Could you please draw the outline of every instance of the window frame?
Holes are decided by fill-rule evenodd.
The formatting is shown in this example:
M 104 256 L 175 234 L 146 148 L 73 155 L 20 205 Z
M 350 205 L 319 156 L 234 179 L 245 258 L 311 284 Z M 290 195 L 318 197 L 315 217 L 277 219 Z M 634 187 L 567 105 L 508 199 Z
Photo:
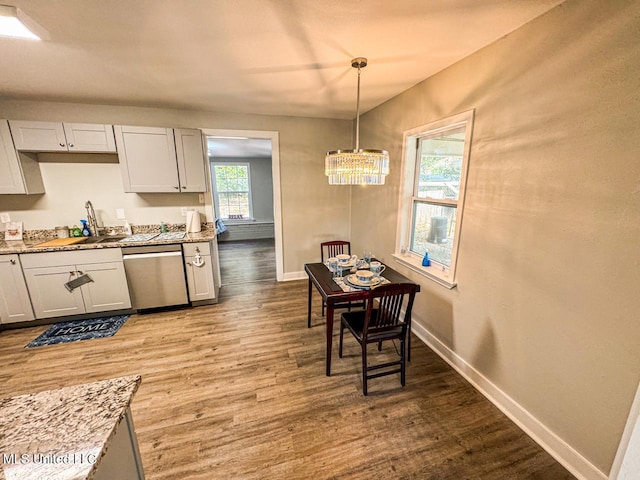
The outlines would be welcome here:
M 250 162 L 211 162 L 212 175 L 213 195 L 215 211 L 228 225 L 235 222 L 254 221 L 253 213 L 253 209 L 251 181 L 251 173 Z M 245 191 L 246 190 L 219 191 L 216 179 L 216 171 L 215 173 L 216 166 L 221 166 L 225 167 L 232 166 L 239 166 L 247 168 L 247 178 L 249 187 L 247 191 L 248 195 L 248 200 L 249 216 L 242 219 L 231 219 L 222 217 L 220 206 L 219 197 L 219 193 L 245 193 Z
M 403 162 L 402 169 L 403 179 L 400 186 L 399 211 L 394 258 L 400 263 L 436 282 L 450 289 L 456 286 L 456 273 L 458 265 L 458 253 L 461 235 L 467 184 L 467 178 L 474 121 L 474 109 L 467 111 L 416 127 L 403 132 Z M 458 201 L 415 196 L 416 186 L 418 181 L 419 167 L 420 140 L 432 137 L 437 134 L 466 125 L 460 179 Z M 416 204 L 456 206 L 454 241 L 452 246 L 450 267 L 433 260 L 430 267 L 422 267 L 422 256 L 410 251 L 413 232 L 414 210 Z

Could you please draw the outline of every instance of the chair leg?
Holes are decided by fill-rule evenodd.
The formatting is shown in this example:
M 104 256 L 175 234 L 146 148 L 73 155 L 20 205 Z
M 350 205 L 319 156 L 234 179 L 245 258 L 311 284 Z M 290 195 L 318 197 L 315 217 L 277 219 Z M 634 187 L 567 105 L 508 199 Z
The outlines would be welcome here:
M 340 327 L 339 346 L 339 358 L 342 358 L 343 356 L 343 345 L 344 329 L 344 325 L 342 321 L 340 323 Z
M 382 341 L 378 342 L 378 351 L 380 352 L 382 349 Z
M 400 341 L 401 345 L 400 347 L 401 375 L 401 384 L 404 388 L 406 381 L 406 368 L 405 355 L 406 343 L 405 341 L 402 337 Z
M 411 335 L 410 326 L 407 330 L 406 334 L 407 336 L 407 361 L 411 362 Z
M 321 316 L 324 317 L 325 313 L 325 304 L 324 300 L 321 300 L 321 305 L 322 303 L 321 310 Z
M 362 356 L 363 388 L 363 393 L 365 396 L 368 394 L 367 383 L 367 344 L 364 342 L 361 343 L 362 351 Z

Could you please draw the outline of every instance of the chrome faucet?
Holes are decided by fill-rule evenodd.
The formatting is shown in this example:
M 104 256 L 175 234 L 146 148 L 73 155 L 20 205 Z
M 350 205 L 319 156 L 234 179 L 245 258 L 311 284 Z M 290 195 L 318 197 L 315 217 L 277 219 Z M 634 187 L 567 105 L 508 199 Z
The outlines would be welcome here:
M 101 229 L 98 225 L 97 219 L 95 213 L 92 203 L 88 200 L 85 204 L 85 207 L 87 211 L 87 218 L 89 226 L 90 231 L 93 236 L 100 236 L 100 229 Z

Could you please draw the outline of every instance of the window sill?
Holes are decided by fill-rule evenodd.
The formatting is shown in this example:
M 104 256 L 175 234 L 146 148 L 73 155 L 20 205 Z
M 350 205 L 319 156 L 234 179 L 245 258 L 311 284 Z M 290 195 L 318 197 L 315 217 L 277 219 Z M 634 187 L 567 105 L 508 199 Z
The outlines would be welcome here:
M 251 223 L 256 223 L 255 219 L 251 218 L 235 219 L 229 219 L 221 218 L 222 222 L 226 225 L 235 225 Z
M 409 255 L 405 256 L 397 254 L 393 254 L 392 256 L 397 262 L 441 285 L 448 289 L 452 289 L 456 287 L 457 283 L 451 281 L 447 273 L 440 270 L 434 266 L 427 267 L 421 266 L 421 260 L 416 256 Z

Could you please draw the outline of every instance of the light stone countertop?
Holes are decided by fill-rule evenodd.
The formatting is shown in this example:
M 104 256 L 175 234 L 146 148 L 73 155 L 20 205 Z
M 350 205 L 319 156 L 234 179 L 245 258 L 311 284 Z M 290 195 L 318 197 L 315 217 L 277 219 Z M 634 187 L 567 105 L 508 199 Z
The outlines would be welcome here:
M 135 375 L 36 393 L 0 399 L 0 459 L 1 463 L 0 480 L 88 480 L 92 478 L 115 433 L 117 425 L 124 416 L 141 381 L 141 376 Z
M 16 254 L 44 252 L 66 251 L 96 249 L 111 248 L 116 248 L 132 246 L 139 246 L 182 243 L 190 243 L 210 241 L 216 238 L 216 231 L 214 227 L 210 229 L 204 229 L 200 232 L 196 233 L 187 233 L 183 239 L 177 239 L 160 241 L 152 239 L 148 241 L 138 242 L 127 242 L 119 241 L 107 243 L 93 243 L 85 244 L 81 243 L 72 245 L 40 247 L 38 245 L 52 239 L 56 237 L 19 241 L 8 241 L 0 240 L 0 255 L 5 254 Z

